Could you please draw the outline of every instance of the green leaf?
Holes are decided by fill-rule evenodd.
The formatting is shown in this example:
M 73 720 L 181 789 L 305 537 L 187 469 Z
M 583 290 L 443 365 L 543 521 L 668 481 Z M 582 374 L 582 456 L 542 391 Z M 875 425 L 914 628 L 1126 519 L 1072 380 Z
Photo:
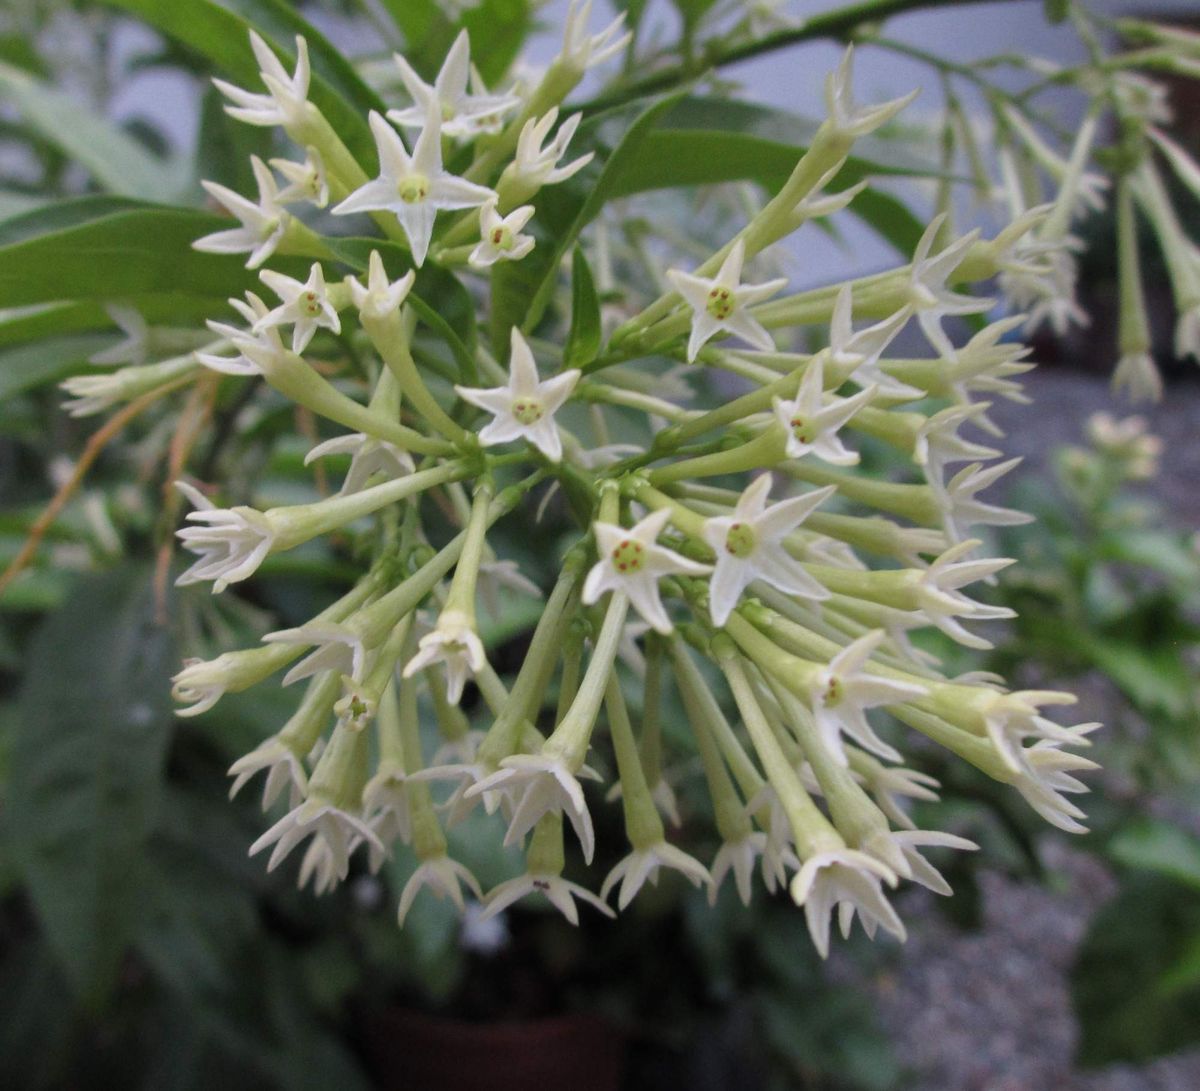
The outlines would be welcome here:
M 256 283 L 237 255 L 206 254 L 192 249 L 192 242 L 201 236 L 229 226 L 230 220 L 197 211 L 104 198 L 65 200 L 0 224 L 0 298 L 10 307 L 70 299 L 123 299 L 144 294 L 176 292 L 221 301 Z
M 77 994 L 89 1007 L 101 1007 L 112 987 L 139 911 L 143 847 L 155 814 L 173 721 L 167 678 L 176 662 L 167 630 L 155 620 L 155 604 L 149 569 L 131 566 L 83 580 L 67 604 L 47 619 L 33 641 L 12 744 L 8 831 L 43 931 Z
M 375 147 L 366 118 L 370 108 L 385 112 L 387 107 L 358 77 L 349 63 L 323 35 L 279 0 L 188 0 L 100 0 L 106 5 L 127 11 L 213 62 L 232 82 L 257 93 L 262 91 L 258 64 L 249 43 L 249 31 L 253 26 L 275 49 L 291 72 L 294 68 L 294 36 L 300 34 L 307 40 L 313 73 L 309 96 L 363 166 L 375 163 Z
M 572 308 L 571 323 L 563 355 L 564 368 L 582 368 L 595 359 L 600 349 L 602 337 L 600 307 L 589 265 L 581 247 L 576 245 L 573 259 L 572 274 Z
M 1071 976 L 1073 1001 L 1081 1030 L 1078 1058 L 1087 1065 L 1100 1065 L 1123 1061 L 1141 1061 L 1200 1042 L 1200 982 L 1186 980 L 1179 967 L 1194 957 L 1200 936 L 1200 897 L 1195 890 L 1159 876 L 1133 874 L 1115 897 L 1094 916 L 1080 949 Z
M 472 43 L 482 48 L 473 51 L 472 58 L 489 87 L 504 77 L 521 48 L 532 26 L 532 17 L 528 0 L 485 0 L 464 14 L 461 21 L 470 34 Z
M 12 348 L 0 349 L 0 400 L 29 389 L 64 378 L 80 369 L 91 355 L 111 345 L 113 340 L 110 336 L 93 335 L 54 338 Z
M 152 154 L 142 143 L 74 99 L 14 67 L 0 62 L 0 91 L 18 110 L 32 129 L 74 161 L 82 164 L 100 185 L 113 194 L 155 201 L 169 201 L 179 194 L 184 184 L 186 164 L 167 162 Z
M 1171 823 L 1150 818 L 1140 818 L 1121 827 L 1107 845 L 1108 854 L 1118 862 L 1128 867 L 1156 872 L 1200 890 L 1200 839 Z

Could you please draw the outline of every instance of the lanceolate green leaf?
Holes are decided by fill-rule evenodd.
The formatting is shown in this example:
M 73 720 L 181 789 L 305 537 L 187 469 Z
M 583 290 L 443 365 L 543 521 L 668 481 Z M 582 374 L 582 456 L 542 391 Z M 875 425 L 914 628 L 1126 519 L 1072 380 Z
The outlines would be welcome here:
M 138 913 L 141 852 L 154 818 L 172 720 L 168 678 L 176 661 L 167 630 L 155 620 L 155 600 L 148 568 L 130 566 L 85 580 L 65 606 L 47 620 L 33 642 L 13 740 L 8 830 L 43 930 L 79 996 L 90 1006 L 100 1006 L 111 987 Z
M 245 269 L 239 256 L 206 254 L 193 250 L 191 244 L 197 237 L 229 226 L 230 220 L 191 210 L 116 201 L 85 199 L 63 202 L 0 224 L 0 299 L 9 307 L 73 299 L 122 299 L 147 293 L 178 293 L 221 301 L 258 283 L 253 273 Z
M 572 304 L 571 323 L 563 355 L 564 368 L 583 367 L 592 361 L 599 352 L 602 336 L 599 303 L 589 265 L 581 247 L 577 246 L 574 253 L 572 276 Z
M 165 161 L 154 155 L 138 141 L 110 122 L 87 109 L 75 100 L 16 68 L 0 62 L 0 94 L 15 106 L 30 127 L 73 160 L 83 165 L 101 187 L 113 194 L 157 201 L 169 201 L 178 195 L 184 184 L 184 164 Z

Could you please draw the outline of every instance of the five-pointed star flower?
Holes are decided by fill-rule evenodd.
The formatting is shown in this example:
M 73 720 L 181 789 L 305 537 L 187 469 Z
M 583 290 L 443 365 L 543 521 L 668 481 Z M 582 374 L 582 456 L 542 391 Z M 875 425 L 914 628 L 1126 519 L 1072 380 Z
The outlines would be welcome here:
M 600 892 L 600 898 L 605 901 L 613 888 L 620 882 L 618 901 L 619 911 L 626 909 L 643 885 L 648 881 L 656 886 L 659 872 L 663 867 L 678 871 L 695 886 L 712 885 L 712 878 L 708 871 L 698 860 L 665 841 L 661 840 L 645 848 L 635 849 L 614 866 L 605 879 Z
M 415 264 L 420 268 L 427 254 L 437 211 L 477 207 L 496 196 L 492 190 L 448 173 L 443 167 L 440 116 L 436 111 L 429 113 L 411 156 L 398 134 L 381 114 L 371 111 L 369 121 L 376 143 L 380 164 L 380 176 L 357 189 L 331 211 L 340 215 L 371 211 L 389 211 L 395 214 L 407 236 Z
M 278 735 L 274 735 L 240 758 L 229 769 L 227 774 L 235 778 L 228 797 L 234 798 L 244 785 L 260 771 L 267 770 L 262 801 L 262 811 L 268 810 L 286 786 L 289 790 L 289 807 L 296 808 L 303 798 L 307 787 L 308 780 L 304 767 L 302 754 L 297 753 L 296 748 Z
M 599 522 L 593 524 L 599 559 L 587 575 L 582 594 L 583 604 L 594 604 L 605 591 L 621 591 L 650 626 L 660 633 L 669 634 L 672 630 L 672 624 L 661 600 L 658 585 L 659 578 L 670 574 L 705 575 L 712 571 L 711 566 L 693 561 L 655 542 L 670 520 L 670 509 L 661 509 L 648 515 L 631 528 Z
M 260 66 L 260 76 L 269 93 L 265 95 L 248 92 L 220 79 L 213 79 L 214 86 L 236 105 L 224 107 L 228 115 L 247 124 L 272 127 L 297 124 L 303 120 L 310 80 L 310 66 L 306 40 L 298 34 L 295 39 L 297 59 L 295 73 L 290 76 L 271 49 L 257 32 L 250 30 L 251 47 Z
M 789 458 L 799 458 L 810 453 L 834 465 L 853 465 L 859 461 L 859 455 L 847 449 L 837 434 L 839 429 L 875 397 L 876 386 L 867 386 L 848 398 L 841 398 L 831 395 L 827 404 L 824 393 L 824 357 L 818 353 L 808 364 L 794 399 L 788 401 L 775 396 L 773 400 L 774 416 L 786 434 L 786 453 Z
M 956 359 L 956 350 L 940 324 L 943 317 L 976 314 L 991 310 L 995 300 L 977 298 L 953 292 L 946 286 L 948 278 L 961 263 L 979 235 L 977 228 L 944 247 L 941 251 L 931 256 L 932 249 L 947 215 L 943 213 L 935 217 L 921 237 L 914 251 L 909 278 L 909 302 L 930 345 L 943 359 L 952 360 Z
M 581 74 L 588 69 L 604 62 L 624 49 L 632 37 L 632 32 L 621 33 L 627 15 L 623 11 L 600 33 L 592 35 L 588 29 L 593 0 L 571 0 L 565 20 L 563 45 L 557 61 Z
M 508 386 L 484 389 L 455 386 L 456 393 L 466 401 L 492 414 L 496 418 L 478 433 L 479 442 L 487 447 L 524 437 L 554 463 L 562 458 L 562 443 L 553 417 L 569 396 L 582 374 L 578 369 L 571 369 L 545 381 L 539 381 L 535 360 L 527 343 L 517 327 L 513 327 L 511 333 L 511 355 Z
M 722 331 L 736 335 L 754 347 L 766 351 L 774 350 L 774 342 L 767 330 L 748 313 L 748 308 L 767 299 L 785 286 L 787 278 L 777 278 L 760 285 L 741 285 L 740 280 L 745 257 L 744 242 L 739 238 L 723 262 L 715 278 L 710 279 L 672 269 L 667 272 L 668 278 L 693 311 L 692 326 L 687 349 L 687 360 L 693 362 L 702 347 L 716 334 Z
M 540 892 L 573 925 L 579 925 L 579 917 L 575 899 L 584 901 L 612 919 L 616 914 L 609 905 L 587 889 L 556 874 L 527 872 L 500 884 L 487 893 L 481 919 L 489 919 L 528 895 Z
M 991 642 L 970 632 L 960 623 L 959 618 L 982 620 L 1006 619 L 1016 616 L 1014 611 L 1006 607 L 978 603 L 964 595 L 960 588 L 991 576 L 1015 562 L 1007 558 L 966 560 L 967 556 L 983 543 L 977 539 L 970 539 L 950 547 L 922 572 L 916 590 L 921 613 L 926 620 L 966 647 L 985 649 L 992 648 Z
M 432 111 L 441 118 L 443 135 L 457 139 L 474 136 L 494 126 L 496 121 L 520 102 L 518 96 L 468 92 L 468 83 L 472 80 L 469 33 L 464 29 L 459 34 L 445 59 L 433 85 L 425 83 L 401 54 L 392 54 L 413 104 L 409 108 L 389 110 L 387 117 L 397 124 L 406 127 L 422 127 Z
M 834 908 L 841 907 L 840 919 L 843 935 L 848 934 L 854 911 L 859 913 L 868 932 L 873 934 L 879 924 L 902 941 L 906 937 L 904 926 L 882 892 L 881 882 L 896 886 L 897 877 L 889 868 L 864 852 L 844 848 L 819 853 L 805 860 L 798 874 L 793 878 L 790 889 L 794 901 L 805 908 L 806 920 L 814 945 L 823 959 L 828 955 L 831 918 Z
M 481 240 L 469 257 L 469 264 L 475 268 L 486 268 L 500 261 L 518 261 L 532 250 L 535 244 L 533 236 L 519 234 L 534 214 L 535 208 L 530 205 L 520 206 L 502 218 L 497 211 L 496 201 L 492 200 L 482 206 L 480 217 Z
M 934 496 L 941 509 L 945 532 L 952 542 L 963 541 L 967 528 L 976 524 L 1005 526 L 1026 524 L 1035 518 L 1027 513 L 986 503 L 977 499 L 975 494 L 990 486 L 1022 462 L 1021 456 L 985 468 L 978 462 L 961 469 L 943 488 L 934 490 Z
M 445 663 L 447 678 L 447 697 L 451 704 L 458 705 L 467 680 L 483 668 L 486 658 L 482 643 L 470 618 L 456 610 L 446 610 L 440 616 L 435 629 L 420 639 L 418 651 L 403 669 L 403 677 L 409 678 L 422 669 L 438 662 Z
M 249 855 L 254 855 L 271 844 L 276 844 L 268 863 L 268 871 L 273 870 L 297 844 L 311 835 L 325 842 L 333 856 L 333 868 L 338 878 L 344 879 L 348 872 L 349 855 L 358 844 L 364 842 L 386 852 L 373 830 L 357 815 L 352 814 L 320 798 L 314 797 L 303 801 L 254 842 L 249 851 Z
M 186 519 L 207 525 L 185 527 L 176 533 L 187 550 L 199 554 L 199 559 L 175 581 L 179 587 L 212 579 L 214 593 L 220 593 L 230 583 L 246 579 L 253 574 L 271 550 L 276 534 L 268 519 L 260 512 L 245 506 L 229 509 L 219 509 L 200 491 L 185 481 L 176 481 L 176 486 L 196 508 Z
M 341 332 L 341 324 L 337 311 L 329 299 L 322 267 L 319 263 L 313 262 L 308 280 L 302 283 L 290 277 L 272 270 L 262 270 L 259 278 L 281 299 L 281 304 L 257 320 L 252 328 L 256 334 L 270 327 L 293 323 L 292 351 L 299 355 L 305 350 L 318 328 L 325 328 L 336 334 Z
M 841 738 L 844 733 L 865 749 L 893 761 L 901 761 L 901 755 L 875 734 L 865 717 L 865 709 L 912 700 L 928 693 L 924 686 L 869 674 L 864 669 L 869 658 L 886 637 L 883 629 L 870 632 L 842 649 L 818 674 L 810 689 L 810 701 L 815 723 L 824 741 L 839 763 L 846 765 L 848 761 Z
M 883 352 L 908 321 L 911 311 L 905 306 L 888 318 L 856 333 L 852 325 L 852 292 L 849 285 L 843 285 L 836 298 L 831 320 L 829 361 L 832 366 L 846 370 L 846 376 L 862 387 L 875 385 L 880 395 L 891 398 L 910 400 L 923 397 L 925 392 L 919 388 L 901 382 L 882 369 L 878 362 Z
M 211 253 L 250 253 L 245 267 L 252 269 L 257 268 L 275 251 L 287 230 L 291 216 L 281 205 L 276 182 L 268 166 L 257 156 L 251 156 L 251 163 L 258 190 L 258 202 L 253 202 L 222 185 L 205 180 L 200 183 L 209 195 L 222 205 L 240 221 L 240 227 L 215 232 L 195 240 L 192 245 L 195 250 Z
M 365 287 L 357 278 L 349 277 L 345 279 L 350 291 L 352 301 L 362 317 L 369 319 L 383 319 L 389 317 L 404 303 L 415 281 L 415 271 L 411 270 L 395 282 L 390 281 L 378 250 L 373 250 L 369 256 L 367 281 Z
M 744 905 L 749 906 L 752 898 L 752 879 L 756 861 L 767 853 L 768 835 L 762 832 L 751 832 L 732 842 L 723 842 L 714 860 L 711 871 L 711 882 L 708 893 L 709 905 L 715 904 L 722 883 L 726 875 L 732 873 L 738 894 Z
M 810 514 L 837 489 L 829 486 L 767 506 L 766 501 L 772 485 L 772 475 L 765 473 L 756 478 L 740 495 L 732 515 L 713 517 L 705 521 L 702 532 L 704 539 L 718 556 L 709 587 L 710 609 L 713 623 L 719 627 L 725 624 L 747 585 L 756 578 L 784 592 L 818 600 L 829 598 L 829 592 L 788 554 L 782 543 Z
M 853 137 L 863 136 L 879 128 L 906 107 L 920 91 L 914 90 L 904 97 L 871 107 L 860 107 L 854 102 L 853 87 L 853 62 L 854 52 L 852 44 L 847 49 L 836 71 L 828 75 L 825 82 L 825 102 L 830 123 L 842 134 Z
M 416 897 L 422 888 L 427 886 L 439 899 L 449 898 L 461 915 L 466 908 L 461 887 L 465 885 L 477 900 L 482 901 L 484 896 L 479 883 L 466 866 L 444 854 L 423 860 L 406 884 L 402 892 L 398 908 L 398 924 L 402 927 Z
M 513 161 L 505 170 L 504 175 L 524 192 L 532 193 L 545 186 L 559 183 L 568 179 L 581 170 L 594 158 L 594 152 L 589 152 L 563 167 L 558 166 L 582 118 L 581 114 L 574 114 L 564 122 L 550 142 L 543 149 L 543 144 L 556 123 L 559 112 L 557 107 L 553 107 L 540 118 L 530 118 L 522 127 Z
M 351 462 L 338 495 L 349 495 L 364 489 L 375 475 L 381 475 L 383 479 L 390 480 L 415 472 L 415 466 L 410 455 L 393 444 L 370 437 L 363 433 L 352 433 L 332 438 L 316 445 L 305 455 L 305 465 L 329 455 L 351 455 Z

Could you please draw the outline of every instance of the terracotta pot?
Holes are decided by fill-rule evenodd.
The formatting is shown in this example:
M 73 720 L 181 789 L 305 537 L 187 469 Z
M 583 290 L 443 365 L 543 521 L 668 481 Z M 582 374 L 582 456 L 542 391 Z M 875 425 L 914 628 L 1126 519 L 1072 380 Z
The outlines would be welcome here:
M 476 1023 L 433 1017 L 398 1009 L 381 1013 L 373 1022 L 367 1044 L 378 1087 L 385 1091 L 525 1091 L 556 1088 L 566 1091 L 619 1091 L 626 1050 L 625 1037 L 610 1024 L 594 1016 L 574 1015 L 519 1022 Z

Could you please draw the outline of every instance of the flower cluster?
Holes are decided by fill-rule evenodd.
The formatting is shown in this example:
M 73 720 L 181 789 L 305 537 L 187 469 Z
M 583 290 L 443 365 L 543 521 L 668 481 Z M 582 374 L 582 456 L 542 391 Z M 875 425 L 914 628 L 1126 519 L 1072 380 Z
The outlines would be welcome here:
M 930 629 L 971 648 L 991 646 L 976 624 L 1012 616 L 973 595 L 1010 561 L 988 557 L 975 528 L 1025 522 L 1027 516 L 979 496 L 1017 465 L 971 431 L 998 433 L 986 398 L 1022 399 L 1016 377 L 1029 367 L 1011 319 L 987 324 L 962 344 L 953 319 L 992 310 L 978 286 L 1048 268 L 1047 219 L 1019 210 L 1000 236 L 955 238 L 935 217 L 907 262 L 872 276 L 797 294 L 761 271 L 772 247 L 810 219 L 838 211 L 854 194 L 825 195 L 858 139 L 890 121 L 909 100 L 862 108 L 852 94 L 851 54 L 827 82 L 828 115 L 781 190 L 697 267 L 662 269 L 663 293 L 637 311 L 631 292 L 588 350 L 567 352 L 553 317 L 534 331 L 501 328 L 501 360 L 454 331 L 420 296 L 427 272 L 467 279 L 480 300 L 503 266 L 537 254 L 540 193 L 587 167 L 591 152 L 564 163 L 580 119 L 558 121 L 560 105 L 589 68 L 625 46 L 620 22 L 592 34 L 589 3 L 572 5 L 562 50 L 540 81 L 501 91 L 483 86 L 460 36 L 432 85 L 397 59 L 409 101 L 369 117 L 379 172 L 370 178 L 310 100 L 306 46 L 298 40 L 293 73 L 255 36 L 266 94 L 220 84 L 239 120 L 281 128 L 303 151 L 303 162 L 255 160 L 257 199 L 207 187 L 241 225 L 196 241 L 197 248 L 244 253 L 276 305 L 251 292 L 169 371 L 198 367 L 224 383 L 256 378 L 332 431 L 307 458 L 350 457 L 336 494 L 267 510 L 217 506 L 213 492 L 180 482 L 193 508 L 178 539 L 197 559 L 178 582 L 222 589 L 250 577 L 271 556 L 335 532 L 355 536 L 371 559 L 354 585 L 307 623 L 269 634 L 262 645 L 186 664 L 174 680 L 186 716 L 279 673 L 305 690 L 290 720 L 232 768 L 235 792 L 263 771 L 265 808 L 286 794 L 287 812 L 251 847 L 275 866 L 301 847 L 300 881 L 324 892 L 346 878 L 358 848 L 374 870 L 392 853 L 411 852 L 417 866 L 398 903 L 401 922 L 423 888 L 462 907 L 467 893 L 492 913 L 538 893 L 574 922 L 580 901 L 609 916 L 669 870 L 714 896 L 727 876 L 747 903 L 758 872 L 767 891 L 787 887 L 824 955 L 835 908 L 842 931 L 905 933 L 889 897 L 902 881 L 950 892 L 927 853 L 976 847 L 956 833 L 915 829 L 909 803 L 936 799 L 937 782 L 905 757 L 913 739 L 944 750 L 1018 791 L 1050 824 L 1077 831 L 1090 725 L 1063 726 L 1044 714 L 1069 694 L 1014 690 L 994 676 L 947 677 L 921 640 Z M 507 844 L 525 846 L 526 873 L 487 892 L 449 851 L 445 830 L 478 807 L 503 816 Z M 507 519 L 527 525 L 548 506 L 577 527 L 554 578 L 541 590 L 493 551 L 492 529 Z M 503 594 L 546 593 L 524 660 L 511 679 L 495 671 L 475 610 L 500 583 Z M 597 851 L 588 779 L 618 786 L 628 851 L 593 890 L 565 877 L 567 825 L 586 865 Z M 682 818 L 665 764 L 695 755 L 713 805 L 716 846 L 705 861 L 682 849 L 670 831 Z M 333 218 L 357 217 L 383 237 L 364 262 L 308 224 L 327 201 Z M 1095 195 L 1078 154 L 1063 169 L 1063 202 Z M 886 477 L 862 470 L 863 445 L 891 453 Z M 687 716 L 668 737 L 661 722 L 672 689 Z M 358 399 L 342 344 L 371 380 L 369 397 Z M 300 277 L 266 265 L 300 257 Z M 812 332 L 804 352 L 790 341 L 794 329 Z

